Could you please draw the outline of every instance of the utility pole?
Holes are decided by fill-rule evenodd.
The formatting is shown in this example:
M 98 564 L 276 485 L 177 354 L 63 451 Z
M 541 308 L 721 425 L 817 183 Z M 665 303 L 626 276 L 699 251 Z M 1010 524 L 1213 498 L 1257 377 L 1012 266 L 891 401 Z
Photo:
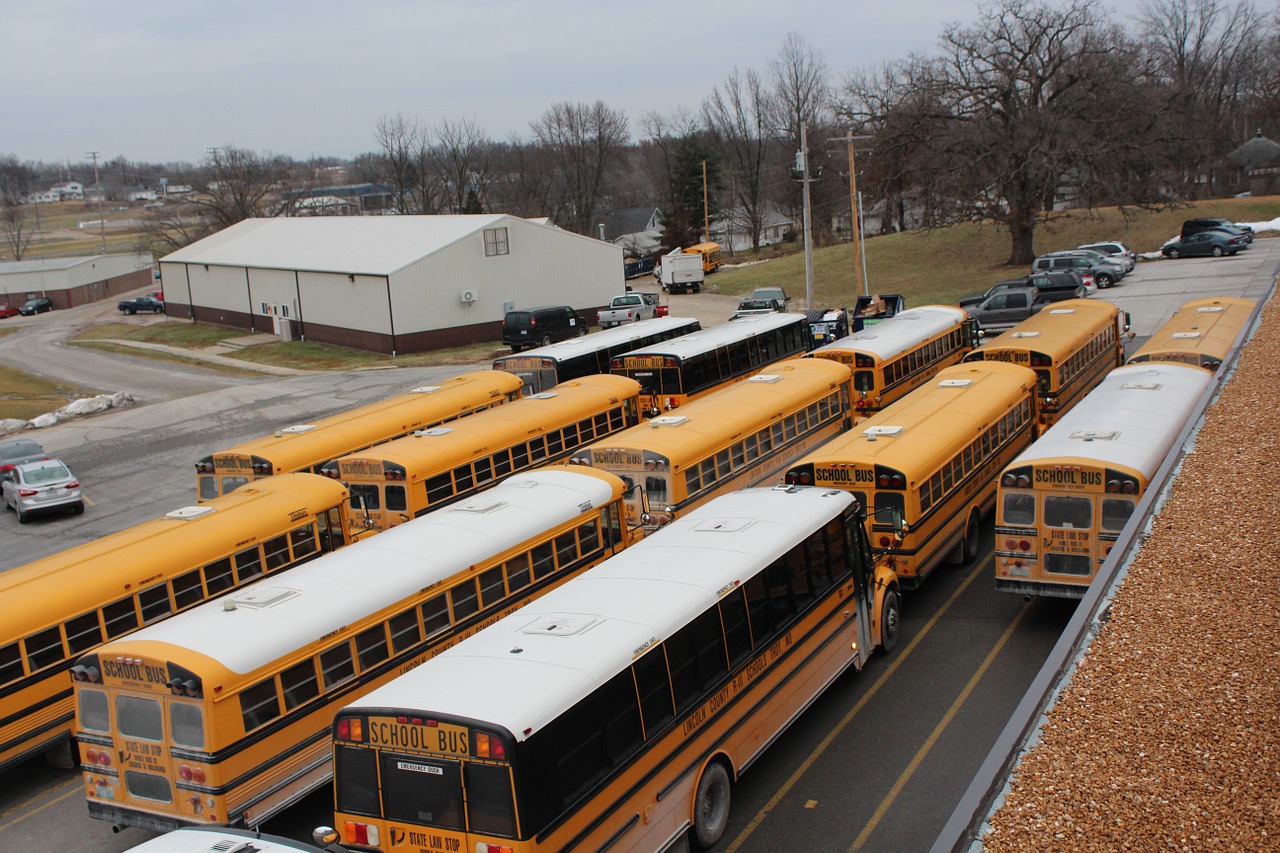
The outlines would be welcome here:
M 95 187 L 95 193 L 97 200 L 97 208 L 99 215 L 99 219 L 101 239 L 101 252 L 106 255 L 105 225 L 105 221 L 102 206 L 102 196 L 100 188 L 98 161 L 100 151 L 96 149 L 85 153 L 92 157 L 94 165 Z
M 851 205 L 853 258 L 856 279 L 861 286 L 859 288 L 864 296 L 869 296 L 869 284 L 867 280 L 862 235 L 861 197 L 857 189 L 856 174 L 856 164 L 854 146 L 854 141 L 871 138 L 864 136 L 854 136 L 851 131 L 849 136 L 834 141 L 846 141 L 849 166 L 849 180 Z
M 709 227 L 709 211 L 706 161 L 702 160 L 702 172 L 704 196 L 704 225 L 705 241 L 710 242 L 711 238 Z

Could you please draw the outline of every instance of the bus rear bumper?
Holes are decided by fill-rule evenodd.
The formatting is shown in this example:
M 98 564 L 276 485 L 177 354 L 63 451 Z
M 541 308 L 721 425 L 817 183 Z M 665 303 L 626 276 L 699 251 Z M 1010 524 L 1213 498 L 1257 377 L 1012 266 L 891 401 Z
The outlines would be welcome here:
M 148 830 L 163 833 L 197 824 L 167 816 L 157 815 L 112 805 L 100 800 L 90 799 L 88 803 L 88 810 L 91 817 L 112 824 L 116 831 L 124 827 L 137 827 Z
M 995 585 L 997 591 L 1024 595 L 1028 596 L 1076 599 L 1082 599 L 1089 588 L 1088 584 L 1068 584 L 1034 581 L 1001 579 L 997 578 Z

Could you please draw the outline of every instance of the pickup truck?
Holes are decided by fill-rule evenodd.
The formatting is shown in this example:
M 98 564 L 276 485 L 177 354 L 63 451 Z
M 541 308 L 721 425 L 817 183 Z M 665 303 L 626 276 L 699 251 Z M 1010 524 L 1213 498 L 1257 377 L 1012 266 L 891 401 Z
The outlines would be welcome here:
M 901 294 L 875 294 L 858 297 L 853 310 L 853 331 L 856 332 L 894 316 L 906 308 L 906 300 Z
M 986 298 L 980 303 L 964 306 L 964 310 L 978 323 L 981 333 L 986 334 L 1006 331 L 1044 308 L 1049 302 L 1040 298 L 1040 291 L 1034 287 L 1014 287 L 1004 289 Z
M 140 312 L 165 313 L 165 303 L 151 296 L 142 296 L 132 299 L 118 302 L 117 307 L 120 312 L 127 315 L 133 315 Z
M 658 316 L 659 298 L 658 293 L 638 292 L 631 292 L 613 298 L 608 308 L 598 312 L 598 324 L 603 328 L 609 328 Z
M 787 304 L 792 300 L 781 287 L 769 287 L 754 289 L 751 294 L 739 302 L 738 312 L 759 312 L 764 311 L 787 312 Z

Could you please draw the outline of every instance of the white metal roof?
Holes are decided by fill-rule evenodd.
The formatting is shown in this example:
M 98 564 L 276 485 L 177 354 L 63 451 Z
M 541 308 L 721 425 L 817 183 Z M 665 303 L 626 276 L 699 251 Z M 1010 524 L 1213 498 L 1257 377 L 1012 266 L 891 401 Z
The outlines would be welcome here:
M 474 497 L 436 511 L 356 543 L 135 632 L 99 650 L 105 657 L 119 654 L 119 646 L 141 640 L 168 643 L 206 655 L 238 673 L 250 673 L 288 651 L 299 648 L 531 538 L 555 524 L 575 518 L 588 507 L 600 507 L 613 496 L 608 480 L 564 469 L 545 469 L 513 476 Z M 281 600 L 266 606 L 252 606 L 276 596 Z
M 689 326 L 698 323 L 697 319 L 667 316 L 660 318 L 652 318 L 592 333 L 579 338 L 570 338 L 560 342 L 520 352 L 515 358 L 553 358 L 561 361 L 638 339 L 645 336 Z
M 515 222 L 527 222 L 505 214 L 445 215 L 294 217 L 247 219 L 162 258 L 161 263 L 175 262 L 272 269 L 288 269 L 378 275 L 389 275 L 481 230 Z M 547 227 L 533 223 L 526 223 L 535 228 Z
M 1074 458 L 1130 467 L 1150 477 L 1158 468 L 1172 448 L 1173 442 L 1190 416 L 1196 403 L 1213 381 L 1213 375 L 1201 368 L 1160 363 L 1128 366 L 1112 370 L 1100 384 L 1064 415 L 1042 436 L 1007 467 L 1016 467 L 1047 459 Z
M 818 356 L 825 353 L 854 351 L 866 353 L 881 359 L 891 358 L 965 321 L 968 315 L 963 309 L 939 305 L 926 305 L 906 310 L 857 332 L 816 349 L 812 355 Z
M 759 334 L 791 325 L 801 325 L 805 323 L 805 315 L 796 313 L 770 312 L 765 314 L 749 315 L 735 318 L 724 323 L 663 342 L 629 352 L 626 356 L 641 355 L 668 355 L 685 358 L 713 350 L 722 345 L 742 340 L 746 336 Z
M 408 673 L 370 693 L 346 709 L 402 707 L 491 721 L 522 739 L 546 726 L 558 713 L 625 668 L 648 647 L 671 636 L 693 616 L 715 603 L 725 591 L 749 578 L 853 502 L 849 493 L 825 488 L 747 489 L 717 498 Z

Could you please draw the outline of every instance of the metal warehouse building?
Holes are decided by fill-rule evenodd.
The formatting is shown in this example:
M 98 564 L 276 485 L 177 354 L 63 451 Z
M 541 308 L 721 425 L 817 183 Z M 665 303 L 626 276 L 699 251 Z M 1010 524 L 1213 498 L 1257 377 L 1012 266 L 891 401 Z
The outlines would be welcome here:
M 622 249 L 600 241 L 565 231 L 542 220 L 528 220 L 503 214 L 442 216 L 303 217 L 246 220 L 160 259 L 167 315 L 395 355 L 484 341 L 498 341 L 505 311 L 548 305 L 569 305 L 589 316 L 624 290 Z
M 101 255 L 25 260 L 0 264 L 0 304 L 20 305 L 28 299 L 41 296 L 49 298 L 56 308 L 63 309 L 94 302 L 145 286 L 152 281 L 152 258 L 146 254 L 107 254 Z

